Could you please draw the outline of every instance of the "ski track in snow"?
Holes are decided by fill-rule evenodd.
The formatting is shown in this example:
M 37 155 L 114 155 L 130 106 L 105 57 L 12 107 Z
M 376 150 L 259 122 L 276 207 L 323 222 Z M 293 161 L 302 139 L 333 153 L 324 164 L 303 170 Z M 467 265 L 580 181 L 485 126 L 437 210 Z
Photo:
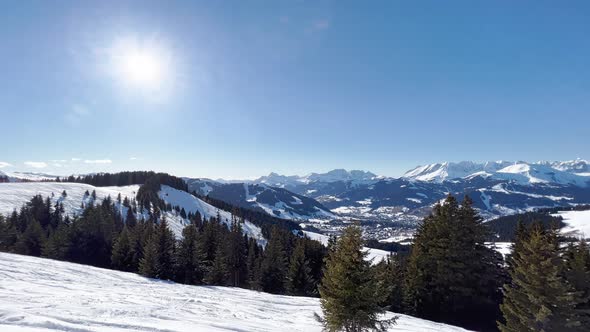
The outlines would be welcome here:
M 314 313 L 321 314 L 319 300 L 315 298 L 281 296 L 235 288 L 207 286 L 191 286 L 145 278 L 135 274 L 108 270 L 70 263 L 12 254 L 0 253 L 0 332 L 41 332 L 56 331 L 79 332 L 103 331 L 107 332 L 142 331 L 156 332 L 235 331 L 322 331 L 322 326 L 314 317 Z M 390 331 L 458 332 L 467 330 L 447 325 L 432 322 L 404 315 L 399 315 L 398 323 L 391 327 Z M 392 317 L 393 313 L 387 313 L 385 317 Z

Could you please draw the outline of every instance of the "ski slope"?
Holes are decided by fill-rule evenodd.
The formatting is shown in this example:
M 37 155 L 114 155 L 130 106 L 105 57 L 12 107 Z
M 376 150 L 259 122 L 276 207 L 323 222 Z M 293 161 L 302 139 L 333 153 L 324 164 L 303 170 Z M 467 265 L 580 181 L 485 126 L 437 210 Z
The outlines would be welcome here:
M 138 275 L 40 258 L 0 253 L 0 331 L 7 332 L 57 331 L 80 332 L 102 331 L 107 332 L 142 331 L 161 332 L 228 331 L 322 331 L 322 326 L 314 317 L 314 313 L 321 314 L 319 300 L 315 298 L 281 296 L 241 289 L 209 286 L 190 286 L 144 278 Z M 390 327 L 391 331 L 457 332 L 466 330 L 451 326 L 419 319 L 401 314 L 397 325 Z M 387 313 L 386 317 L 392 317 L 393 313 Z

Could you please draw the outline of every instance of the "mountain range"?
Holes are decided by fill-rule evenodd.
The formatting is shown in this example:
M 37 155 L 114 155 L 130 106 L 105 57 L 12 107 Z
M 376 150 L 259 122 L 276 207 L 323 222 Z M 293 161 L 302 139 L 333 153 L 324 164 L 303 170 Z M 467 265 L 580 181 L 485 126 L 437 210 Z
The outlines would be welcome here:
M 276 217 L 313 224 L 335 221 L 359 220 L 370 223 L 384 223 L 385 227 L 402 225 L 411 227 L 431 211 L 432 206 L 450 193 L 458 197 L 469 195 L 483 217 L 487 219 L 531 210 L 536 208 L 562 206 L 590 203 L 590 162 L 580 159 L 568 161 L 513 162 L 507 161 L 474 162 L 470 161 L 437 163 L 416 167 L 398 178 L 380 176 L 368 171 L 336 169 L 325 173 L 313 173 L 303 176 L 293 175 L 287 176 L 274 173 L 252 180 L 239 181 L 215 180 L 200 178 L 184 178 L 190 191 L 200 195 L 224 201 L 233 205 L 265 212 Z M 10 182 L 50 180 L 56 177 L 46 174 L 12 172 L 0 174 L 0 178 Z
M 317 226 L 318 219 L 329 220 L 359 220 L 369 223 L 378 223 L 379 227 L 412 227 L 431 211 L 433 205 L 450 193 L 458 197 L 469 195 L 484 218 L 489 219 L 499 216 L 508 215 L 543 207 L 567 206 L 579 204 L 590 203 L 590 163 L 585 160 L 578 160 L 550 162 L 496 161 L 479 163 L 470 161 L 438 163 L 416 167 L 398 178 L 380 176 L 367 171 L 337 169 L 326 173 L 313 173 L 303 176 L 286 176 L 275 173 L 242 183 L 226 183 L 205 179 L 186 179 L 190 189 L 201 195 L 206 195 L 238 205 L 262 210 L 282 218 L 300 220 Z

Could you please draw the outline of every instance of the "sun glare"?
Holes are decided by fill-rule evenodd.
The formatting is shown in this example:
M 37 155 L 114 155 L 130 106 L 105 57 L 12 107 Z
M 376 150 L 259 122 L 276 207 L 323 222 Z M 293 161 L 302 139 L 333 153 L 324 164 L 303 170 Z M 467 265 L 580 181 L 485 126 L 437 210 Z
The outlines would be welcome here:
M 111 50 L 111 66 L 118 81 L 127 88 L 143 90 L 150 93 L 160 92 L 172 84 L 172 63 L 170 53 L 162 46 L 152 41 L 142 42 L 135 39 L 129 39 L 125 40 L 119 40 Z
M 138 51 L 140 52 L 133 52 L 123 55 L 121 65 L 126 79 L 130 82 L 138 84 L 146 84 L 151 85 L 158 84 L 161 80 L 163 75 L 162 70 L 161 60 L 157 58 L 154 54 Z

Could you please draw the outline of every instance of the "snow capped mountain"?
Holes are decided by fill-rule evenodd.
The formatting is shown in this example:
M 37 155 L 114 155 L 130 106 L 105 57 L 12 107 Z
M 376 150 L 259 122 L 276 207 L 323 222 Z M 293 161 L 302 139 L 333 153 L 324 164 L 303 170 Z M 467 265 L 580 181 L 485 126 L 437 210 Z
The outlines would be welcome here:
M 521 162 L 508 166 L 497 171 L 493 176 L 502 179 L 512 180 L 521 184 L 550 183 L 579 186 L 582 187 L 587 186 L 590 178 L 573 173 L 562 171 L 545 164 L 530 164 Z
M 276 295 L 233 287 L 193 286 L 146 278 L 135 274 L 34 257 L 0 253 L 0 299 L 0 331 L 30 332 L 35 331 L 113 331 L 125 332 L 138 331 L 174 331 L 181 332 L 204 331 L 280 331 L 289 332 L 301 331 L 320 332 L 324 328 L 314 315 L 322 313 L 319 298 Z M 398 314 L 399 318 L 390 331 L 407 332 L 412 331 L 453 332 L 468 331 L 461 328 Z M 393 316 L 392 312 L 387 312 L 385 319 Z
M 420 181 L 441 183 L 445 181 L 449 181 L 459 179 L 470 179 L 478 176 L 483 177 L 489 177 L 494 179 L 514 181 L 520 184 L 554 183 L 564 185 L 587 186 L 590 181 L 590 173 L 586 174 L 588 167 L 588 163 L 583 160 L 574 160 L 576 161 L 558 162 L 545 162 L 529 163 L 522 161 L 515 162 L 501 161 L 496 161 L 481 163 L 466 161 L 456 163 L 452 162 L 437 163 L 418 167 L 405 173 L 402 178 L 415 181 Z
M 266 176 L 261 177 L 251 182 L 253 183 L 264 184 L 275 187 L 286 188 L 293 187 L 304 184 L 308 184 L 314 182 L 323 182 L 328 183 L 341 181 L 346 182 L 351 181 L 360 183 L 373 181 L 379 178 L 376 174 L 367 171 L 355 170 L 348 171 L 344 169 L 337 169 L 324 173 L 312 173 L 305 176 L 297 176 L 299 175 L 288 176 L 280 175 L 273 172 Z
M 586 175 L 586 176 L 590 175 L 590 162 L 579 158 L 578 159 L 567 161 L 542 162 L 538 162 L 539 164 L 546 165 L 561 171 L 579 174 L 582 173 Z
M 439 163 L 416 167 L 416 168 L 405 173 L 401 178 L 412 180 L 432 182 L 442 182 L 448 180 L 462 178 L 467 178 L 477 176 L 490 176 L 499 170 L 512 164 L 511 162 L 503 161 L 493 161 L 482 163 L 477 163 L 470 161 L 463 161 L 458 163 L 450 162 Z
M 320 203 L 313 199 L 303 195 L 297 194 L 280 187 L 274 187 L 264 184 L 238 183 L 220 183 L 209 180 L 197 179 L 185 179 L 191 192 L 194 191 L 201 195 L 207 196 L 224 201 L 233 205 L 265 212 L 271 215 L 279 218 L 295 220 L 324 219 L 334 218 L 337 217 Z

